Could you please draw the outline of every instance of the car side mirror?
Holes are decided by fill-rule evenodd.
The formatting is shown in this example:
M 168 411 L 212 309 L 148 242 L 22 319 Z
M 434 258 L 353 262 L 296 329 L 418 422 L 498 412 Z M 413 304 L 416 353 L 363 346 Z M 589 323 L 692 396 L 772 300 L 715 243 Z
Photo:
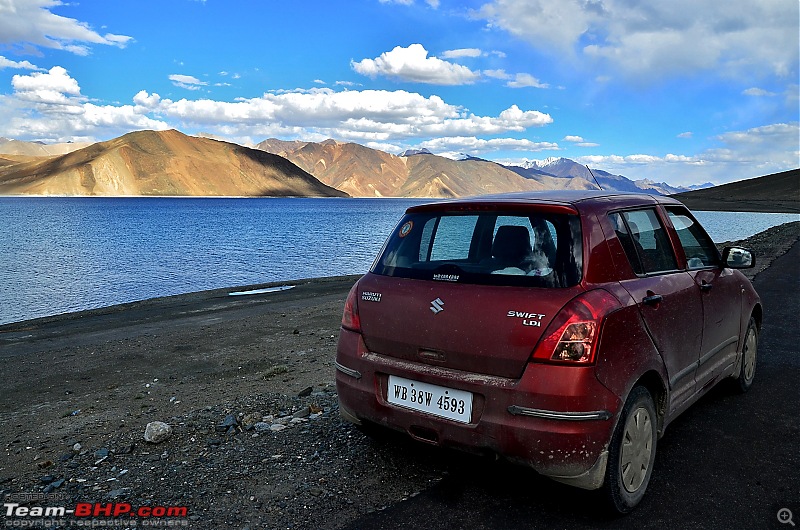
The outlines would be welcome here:
M 726 267 L 737 269 L 743 269 L 755 267 L 755 256 L 753 252 L 747 249 L 740 247 L 724 247 L 722 255 L 722 259 Z

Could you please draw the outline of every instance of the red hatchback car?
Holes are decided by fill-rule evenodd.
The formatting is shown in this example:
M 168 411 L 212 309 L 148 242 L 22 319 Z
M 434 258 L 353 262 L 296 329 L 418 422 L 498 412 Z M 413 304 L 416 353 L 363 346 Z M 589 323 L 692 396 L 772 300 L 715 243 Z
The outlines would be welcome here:
M 336 376 L 341 415 L 355 424 L 378 425 L 401 431 L 422 442 L 497 455 L 533 467 L 538 473 L 584 489 L 604 489 L 614 510 L 628 512 L 642 499 L 652 473 L 656 442 L 670 422 L 717 383 L 729 378 L 743 392 L 753 383 L 762 310 L 758 296 L 747 278 L 735 269 L 753 267 L 755 256 L 744 248 L 727 248 L 721 253 L 690 212 L 675 199 L 645 195 L 565 191 L 478 197 L 409 208 L 369 271 L 354 285 L 346 301 L 336 359 Z

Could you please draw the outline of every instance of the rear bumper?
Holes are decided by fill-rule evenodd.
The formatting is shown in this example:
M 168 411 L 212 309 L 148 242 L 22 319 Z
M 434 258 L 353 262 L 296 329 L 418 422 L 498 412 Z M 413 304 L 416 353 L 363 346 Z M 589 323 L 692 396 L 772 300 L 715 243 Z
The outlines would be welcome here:
M 602 486 L 608 445 L 621 405 L 621 400 L 598 381 L 593 368 L 529 363 L 520 380 L 476 374 L 397 359 L 367 351 L 360 334 L 342 329 L 339 340 L 336 377 L 341 414 L 344 418 L 355 423 L 367 421 L 405 432 L 423 442 L 480 453 L 495 454 L 532 467 L 541 474 L 587 489 L 594 489 Z M 473 393 L 473 407 L 471 421 L 465 424 L 433 416 L 388 403 L 386 398 L 389 374 Z

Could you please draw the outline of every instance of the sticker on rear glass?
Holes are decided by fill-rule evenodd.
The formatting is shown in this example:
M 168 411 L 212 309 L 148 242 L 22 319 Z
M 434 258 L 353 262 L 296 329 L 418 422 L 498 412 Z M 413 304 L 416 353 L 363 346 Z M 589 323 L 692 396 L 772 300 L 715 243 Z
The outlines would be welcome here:
M 398 234 L 400 238 L 403 238 L 407 236 L 411 231 L 413 227 L 413 221 L 407 221 L 400 229 Z

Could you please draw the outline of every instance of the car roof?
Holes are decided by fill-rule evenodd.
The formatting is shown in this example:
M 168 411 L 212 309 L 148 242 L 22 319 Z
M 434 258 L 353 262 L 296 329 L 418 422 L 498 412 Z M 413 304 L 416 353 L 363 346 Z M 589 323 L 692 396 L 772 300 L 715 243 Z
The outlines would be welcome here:
M 445 208 L 458 205 L 485 204 L 489 203 L 498 204 L 516 205 L 531 204 L 544 204 L 568 206 L 578 209 L 593 209 L 597 207 L 604 209 L 642 205 L 651 205 L 658 203 L 669 205 L 682 205 L 679 201 L 670 197 L 641 193 L 595 190 L 548 190 L 544 191 L 508 193 L 476 196 L 446 200 L 410 208 L 409 211 L 420 209 L 428 210 L 437 206 L 441 206 Z

